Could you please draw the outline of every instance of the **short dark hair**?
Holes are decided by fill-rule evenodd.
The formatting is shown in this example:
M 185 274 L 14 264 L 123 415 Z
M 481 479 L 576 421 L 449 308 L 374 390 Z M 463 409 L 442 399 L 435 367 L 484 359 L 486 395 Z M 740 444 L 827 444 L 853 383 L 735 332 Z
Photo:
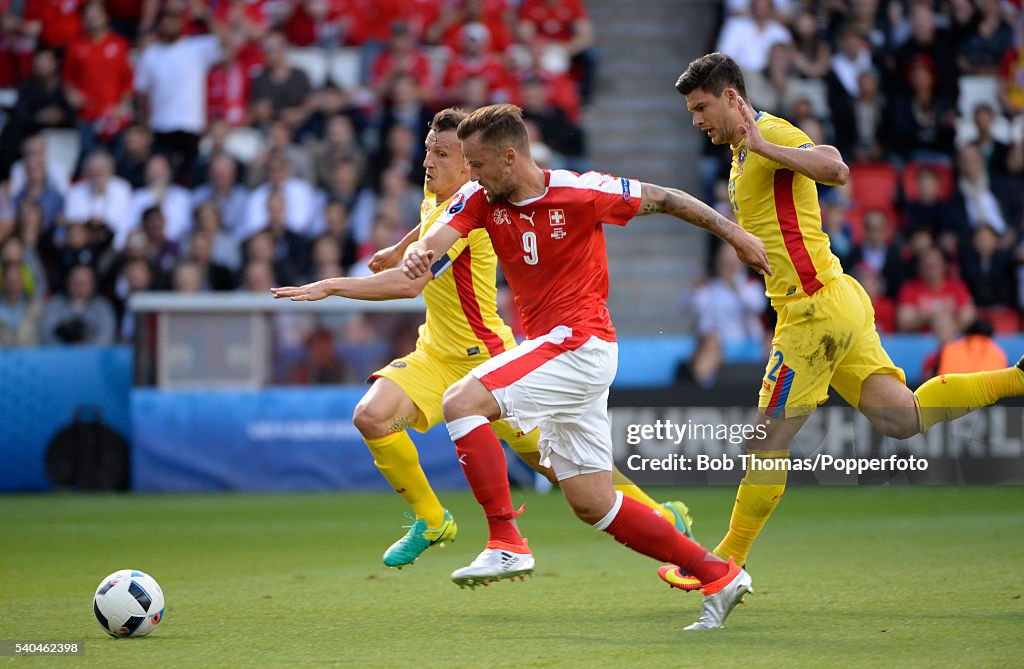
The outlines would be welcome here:
M 521 150 L 527 150 L 529 146 L 528 131 L 522 115 L 522 108 L 511 104 L 498 104 L 479 108 L 467 116 L 458 126 L 458 138 L 464 141 L 475 133 L 481 133 L 481 141 L 499 149 L 509 145 Z
M 436 113 L 433 118 L 430 124 L 430 129 L 437 133 L 453 130 L 457 130 L 459 125 L 469 114 L 458 108 L 446 108 Z
M 714 52 L 693 60 L 688 66 L 686 70 L 678 79 L 675 85 L 676 90 L 683 96 L 688 95 L 696 89 L 701 88 L 715 97 L 720 96 L 726 87 L 733 87 L 743 99 L 747 99 L 743 74 L 738 64 L 731 57 L 719 52 Z
M 159 216 L 163 216 L 162 208 L 158 205 L 153 205 L 146 208 L 142 213 L 141 218 L 142 222 L 148 222 L 153 218 Z

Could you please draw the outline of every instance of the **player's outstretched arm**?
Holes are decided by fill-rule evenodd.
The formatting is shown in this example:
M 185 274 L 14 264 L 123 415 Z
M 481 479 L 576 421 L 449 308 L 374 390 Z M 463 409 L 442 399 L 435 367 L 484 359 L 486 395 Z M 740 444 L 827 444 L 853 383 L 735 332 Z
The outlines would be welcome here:
M 381 272 L 388 269 L 396 267 L 402 259 L 406 250 L 410 244 L 418 239 L 419 235 L 419 225 L 417 225 L 402 238 L 398 243 L 380 250 L 373 255 L 367 265 L 369 269 L 375 273 Z
M 412 243 L 406 251 L 402 266 L 402 270 L 409 279 L 432 278 L 431 268 L 435 261 L 447 252 L 456 241 L 461 238 L 461 233 L 448 225 L 434 225 L 424 237 Z
M 765 247 L 761 240 L 727 219 L 705 203 L 682 191 L 642 182 L 641 189 L 641 202 L 638 215 L 661 213 L 670 215 L 704 229 L 730 244 L 735 249 L 740 260 L 762 274 L 772 275 Z
M 409 279 L 400 268 L 392 268 L 367 277 L 339 277 L 327 279 L 295 287 L 290 286 L 270 289 L 275 298 L 288 298 L 294 301 L 315 301 L 334 296 L 360 300 L 375 301 L 409 298 L 419 295 L 430 278 L 429 274 L 418 279 Z
M 775 144 L 764 138 L 758 127 L 752 110 L 742 98 L 738 98 L 738 105 L 744 121 L 736 127 L 736 141 L 746 137 L 748 149 L 824 185 L 844 185 L 849 177 L 849 168 L 843 160 L 839 150 L 829 145 L 817 145 L 806 148 L 791 147 Z

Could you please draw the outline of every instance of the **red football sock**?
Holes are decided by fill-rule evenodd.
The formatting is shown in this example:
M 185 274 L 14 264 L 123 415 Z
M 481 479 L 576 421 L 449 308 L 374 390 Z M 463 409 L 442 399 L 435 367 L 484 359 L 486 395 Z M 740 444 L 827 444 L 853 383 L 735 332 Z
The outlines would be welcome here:
M 628 497 L 623 497 L 619 511 L 605 531 L 613 536 L 617 541 L 634 550 L 662 562 L 675 564 L 707 584 L 719 579 L 729 571 L 727 564 L 678 531 L 656 511 Z
M 507 465 L 504 452 L 490 424 L 483 424 L 455 440 L 456 448 L 463 470 L 475 497 L 485 512 L 489 528 L 488 548 L 521 548 L 525 546 L 514 519 L 519 514 L 513 508 L 507 474 Z

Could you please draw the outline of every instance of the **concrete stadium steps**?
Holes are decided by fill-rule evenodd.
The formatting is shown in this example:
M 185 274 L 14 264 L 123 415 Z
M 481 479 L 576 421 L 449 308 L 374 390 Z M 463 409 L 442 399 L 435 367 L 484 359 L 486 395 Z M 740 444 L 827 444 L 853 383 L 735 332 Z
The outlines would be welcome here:
M 698 183 L 695 167 L 704 138 L 692 128 L 690 115 L 672 85 L 690 60 L 702 54 L 716 14 L 714 4 L 704 0 L 647 0 L 635 3 L 618 0 L 586 0 L 596 26 L 600 56 L 597 95 L 585 115 L 589 153 L 594 169 L 694 191 Z M 652 217 L 636 220 L 627 230 L 606 228 L 611 276 L 610 309 L 620 332 L 634 334 L 680 333 L 686 331 L 691 318 L 678 309 L 679 296 L 700 273 L 705 245 L 703 233 L 669 217 Z

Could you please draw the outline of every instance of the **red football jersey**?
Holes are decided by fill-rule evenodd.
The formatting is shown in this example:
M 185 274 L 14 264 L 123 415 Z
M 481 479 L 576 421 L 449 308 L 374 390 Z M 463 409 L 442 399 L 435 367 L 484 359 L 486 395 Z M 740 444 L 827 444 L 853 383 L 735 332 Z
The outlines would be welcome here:
M 111 31 L 98 41 L 86 36 L 73 41 L 64 56 L 63 80 L 84 94 L 85 101 L 78 114 L 83 120 L 94 121 L 108 113 L 131 93 L 133 79 L 132 68 L 129 57 L 129 42 L 119 35 Z
M 527 335 L 532 339 L 541 336 L 560 325 L 571 327 L 575 333 L 586 332 L 610 342 L 615 342 L 615 330 L 606 306 L 609 285 L 606 247 L 602 224 L 625 225 L 639 210 L 641 193 L 639 181 L 593 172 L 578 174 L 563 170 L 546 171 L 547 189 L 543 195 L 523 202 L 489 203 L 483 188 L 476 182 L 467 183 L 452 200 L 437 222 L 450 225 L 464 236 L 477 227 L 486 229 L 522 316 Z

